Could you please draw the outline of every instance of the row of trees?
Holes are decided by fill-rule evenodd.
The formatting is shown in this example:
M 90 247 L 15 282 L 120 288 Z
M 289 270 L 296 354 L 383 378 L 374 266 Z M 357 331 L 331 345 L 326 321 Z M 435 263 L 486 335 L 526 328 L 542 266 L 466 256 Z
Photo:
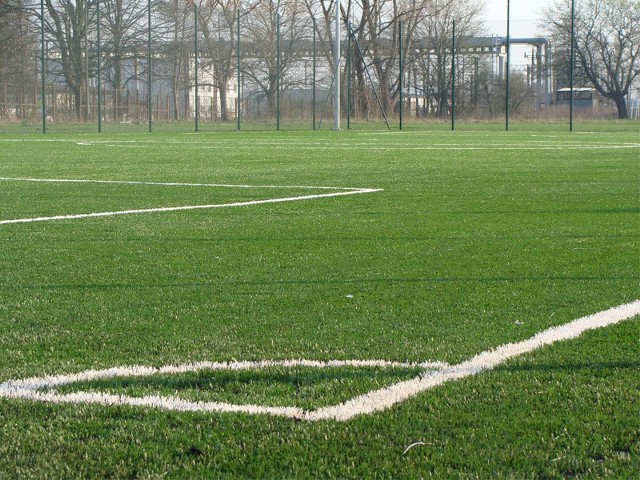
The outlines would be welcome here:
M 575 55 L 574 82 L 579 85 L 593 86 L 601 96 L 612 100 L 616 106 L 619 118 L 628 118 L 627 98 L 634 86 L 639 92 L 637 83 L 640 76 L 640 0 L 575 0 L 574 5 L 574 47 Z M 556 46 L 556 70 L 559 76 L 558 83 L 569 86 L 571 30 L 572 20 L 570 2 L 557 0 L 554 5 L 545 12 L 545 26 L 550 39 Z
M 275 109 L 277 88 L 300 88 L 301 79 L 292 74 L 304 57 L 309 58 L 312 37 L 317 38 L 319 55 L 327 70 L 333 70 L 333 23 L 335 0 L 153 0 L 151 4 L 151 38 L 154 58 L 162 56 L 162 66 L 154 69 L 154 78 L 164 77 L 172 93 L 175 118 L 181 115 L 178 105 L 188 105 L 178 96 L 189 92 L 195 25 L 194 6 L 198 6 L 202 62 L 213 74 L 213 88 L 217 89 L 223 121 L 229 117 L 227 97 L 228 86 L 237 73 L 237 39 L 238 21 L 242 32 L 242 75 L 263 93 L 271 109 Z M 366 67 L 374 80 L 384 109 L 392 111 L 399 97 L 398 64 L 398 28 L 400 20 L 404 21 L 405 64 L 415 63 L 423 79 L 419 88 L 429 97 L 433 113 L 446 116 L 449 100 L 451 19 L 457 18 L 460 35 L 481 33 L 479 0 L 343 0 L 340 6 L 343 18 L 351 23 L 359 47 L 353 46 L 353 113 L 365 115 L 378 108 L 371 96 Z M 96 74 L 97 0 L 44 0 L 44 29 L 49 52 L 58 59 L 55 71 L 73 93 L 79 119 L 89 113 L 80 107 L 87 106 L 88 84 Z M 134 0 L 100 0 L 101 50 L 106 85 L 120 93 L 130 82 L 145 78 L 147 41 L 149 32 L 148 3 Z M 13 24 L 12 15 L 21 15 L 19 24 L 26 31 L 21 40 L 7 30 L 7 37 L 19 41 L 24 51 L 17 69 L 14 54 L 0 62 L 0 69 L 23 72 L 26 77 L 33 77 L 37 68 L 38 30 L 41 19 L 37 3 L 20 0 L 3 0 L 0 22 L 3 31 Z M 432 38 L 433 55 L 410 55 L 416 38 Z M 139 70 L 125 67 L 141 58 Z M 17 51 L 8 43 L 2 46 L 2 52 Z M 282 42 L 276 47 L 276 32 L 280 30 Z M 17 84 L 23 83 L 6 75 L 2 76 Z M 348 66 L 343 61 L 345 83 Z
M 152 0 L 150 13 L 148 3 L 135 0 L 99 0 L 102 57 L 105 85 L 120 93 L 132 82 L 146 78 L 149 60 L 145 57 L 150 36 L 154 60 L 163 59 L 154 69 L 154 78 L 162 78 L 170 89 L 175 118 L 188 115 L 188 97 L 192 83 L 194 32 L 198 29 L 202 66 L 214 74 L 210 87 L 217 90 L 223 120 L 229 119 L 227 96 L 229 83 L 236 77 L 238 57 L 243 78 L 260 90 L 273 110 L 278 89 L 303 87 L 306 80 L 294 74 L 301 62 L 310 55 L 310 38 L 317 38 L 318 52 L 326 71 L 333 71 L 334 0 Z M 343 18 L 350 26 L 353 40 L 349 57 L 352 63 L 342 62 L 343 82 L 351 81 L 351 109 L 354 115 L 367 115 L 379 107 L 371 95 L 372 78 L 384 111 L 393 111 L 400 97 L 399 62 L 406 64 L 404 83 L 424 97 L 423 114 L 447 116 L 451 102 L 451 38 L 454 19 L 459 43 L 483 33 L 481 0 L 343 0 L 339 3 Z M 625 99 L 640 74 L 640 9 L 638 0 L 579 0 L 575 18 L 576 84 L 595 87 L 601 95 L 615 101 L 621 119 L 627 116 Z M 98 0 L 43 0 L 45 36 L 49 52 L 55 52 L 57 73 L 72 92 L 79 119 L 86 115 L 88 85 L 96 74 Z M 17 85 L 25 85 L 38 75 L 40 4 L 35 0 L 0 0 L 0 76 Z M 488 55 L 479 55 L 458 72 L 465 86 L 457 100 L 458 108 L 472 110 L 480 104 L 495 111 L 502 103 L 495 98 L 505 90 Z M 567 86 L 571 19 L 568 1 L 560 1 L 547 12 L 546 30 L 555 48 L 557 85 Z M 524 88 L 521 95 L 512 95 L 512 109 L 528 94 Z M 237 28 L 242 30 L 241 52 L 238 56 Z M 399 48 L 401 22 L 403 47 L 400 59 Z M 518 85 L 518 76 L 512 79 L 512 88 Z M 198 6 L 198 26 L 193 9 Z M 278 32 L 282 41 L 275 45 Z M 328 86 L 330 79 L 320 79 Z

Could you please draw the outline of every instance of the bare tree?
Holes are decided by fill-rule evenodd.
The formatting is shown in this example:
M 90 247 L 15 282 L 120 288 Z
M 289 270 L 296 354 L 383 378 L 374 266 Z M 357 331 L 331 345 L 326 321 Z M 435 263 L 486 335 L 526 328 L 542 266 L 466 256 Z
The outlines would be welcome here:
M 578 3 L 575 12 L 574 33 L 576 57 L 576 66 L 599 93 L 615 102 L 620 119 L 628 118 L 626 98 L 635 80 L 640 77 L 640 0 L 585 0 Z M 556 42 L 561 41 L 562 49 L 568 52 L 571 28 L 571 12 L 566 2 L 558 2 L 546 12 L 546 24 L 550 35 Z
M 341 90 L 343 108 L 347 106 L 347 82 L 352 82 L 352 101 L 351 110 L 357 116 L 368 116 L 375 108 L 371 91 L 374 87 L 380 94 L 383 109 L 388 110 L 394 96 L 393 89 L 397 82 L 397 77 L 392 77 L 391 72 L 397 65 L 398 20 L 403 13 L 410 17 L 410 9 L 400 10 L 399 5 L 404 2 L 408 3 L 413 0 L 348 0 L 339 3 L 342 19 L 346 27 L 346 35 L 351 36 L 352 44 L 349 54 L 352 70 L 352 79 L 348 78 L 349 65 L 344 60 Z M 336 1 L 320 2 L 318 6 L 313 0 L 305 0 L 308 12 L 320 21 L 316 25 L 318 37 L 330 68 L 334 69 L 333 47 L 335 40 L 334 24 Z M 370 74 L 376 85 L 371 85 L 368 79 Z
M 204 40 L 203 61 L 208 62 L 212 71 L 213 81 L 213 88 L 217 90 L 220 103 L 220 117 L 222 121 L 229 121 L 229 116 L 227 94 L 229 84 L 235 76 L 237 71 L 236 59 L 237 55 L 237 12 L 240 7 L 240 0 L 200 0 L 199 27 Z M 243 14 L 248 13 L 244 10 Z
M 437 116 L 444 117 L 448 115 L 451 102 L 451 50 L 453 31 L 453 21 L 456 20 L 456 35 L 459 45 L 464 43 L 465 39 L 477 35 L 481 28 L 480 22 L 481 4 L 476 0 L 461 0 L 459 1 L 435 2 L 430 13 L 418 28 L 418 34 L 422 39 L 421 50 L 425 52 L 420 60 L 426 80 L 424 85 L 432 104 L 430 109 L 434 111 Z
M 245 75 L 251 79 L 266 96 L 271 112 L 275 114 L 277 91 L 278 85 L 282 88 L 286 87 L 287 74 L 304 54 L 296 45 L 296 41 L 310 35 L 310 23 L 302 4 L 296 0 L 264 0 L 256 5 L 251 15 L 246 15 L 248 37 L 251 44 L 252 54 L 246 61 Z M 277 43 L 277 32 L 279 28 L 281 36 L 279 47 Z M 278 49 L 281 55 L 278 59 Z
M 403 27 L 403 63 L 409 66 L 404 72 L 407 79 L 414 72 L 414 84 L 418 82 L 417 70 L 421 71 L 423 79 L 422 86 L 428 88 L 431 98 L 436 99 L 436 108 L 440 115 L 446 115 L 450 98 L 450 53 L 452 20 L 456 18 L 458 35 L 473 35 L 480 31 L 481 2 L 476 0 L 349 0 L 341 2 L 342 16 L 348 24 L 354 40 L 357 44 L 352 46 L 351 56 L 353 69 L 352 110 L 358 115 L 368 115 L 378 108 L 372 94 L 372 88 L 376 88 L 382 107 L 385 111 L 392 111 L 396 107 L 399 97 L 399 61 L 400 21 Z M 309 12 L 322 21 L 317 25 L 320 41 L 330 45 L 333 41 L 332 32 L 333 12 L 335 1 L 322 2 L 318 5 L 311 0 L 305 0 Z M 333 68 L 333 61 L 328 47 L 327 61 Z M 368 81 L 371 74 L 374 86 Z M 343 81 L 347 81 L 347 75 L 342 75 Z
M 136 79 L 137 68 L 127 69 L 128 63 L 137 61 L 138 56 L 146 50 L 147 27 L 146 23 L 147 3 L 134 0 L 101 0 L 102 49 L 104 53 L 103 65 L 107 80 L 114 91 L 115 110 L 114 115 L 116 119 L 122 118 L 124 111 L 121 107 L 123 103 L 122 91 L 129 80 Z
M 22 69 L 33 72 L 33 67 L 29 65 L 32 55 L 37 49 L 35 34 L 28 9 L 23 0 L 0 0 L 0 66 L 1 78 L 5 80 L 16 77 L 17 72 Z
M 337 3 L 335 0 L 322 1 L 310 0 L 303 0 L 307 12 L 311 18 L 312 28 L 315 28 L 315 35 L 317 44 L 317 49 L 323 62 L 328 66 L 328 72 L 334 72 L 334 58 L 333 51 L 335 43 L 335 7 Z M 341 89 L 341 103 L 344 108 L 346 105 L 346 96 L 347 67 L 345 62 L 343 66 L 344 73 L 341 77 L 342 82 Z M 354 0 L 344 0 L 341 2 L 342 16 L 343 19 L 348 19 Z M 320 81 L 329 85 L 333 82 L 333 75 L 329 73 L 326 77 L 320 80 Z
M 22 9 L 21 1 L 13 0 L 0 0 L 0 43 L 4 48 L 7 44 L 7 41 L 12 37 L 12 21 L 16 12 Z
M 36 68 L 37 42 L 27 5 L 21 0 L 1 0 L 0 5 L 0 79 L 2 79 L 0 103 L 0 117 L 7 116 L 10 102 L 15 106 L 11 108 L 12 114 L 21 119 L 25 119 L 29 113 L 28 105 L 35 102 L 33 90 L 28 86 L 36 84 Z
M 172 109 L 171 115 L 174 120 L 189 117 L 189 93 L 191 84 L 190 75 L 191 68 L 190 63 L 194 43 L 193 2 L 189 0 L 163 0 L 158 3 L 157 12 L 160 24 L 155 27 L 161 38 L 160 53 L 163 57 L 163 68 L 155 73 L 166 81 L 170 84 Z
M 91 26 L 95 24 L 95 9 L 93 8 L 95 0 L 45 0 L 48 17 L 45 13 L 45 28 L 49 38 L 53 41 L 54 57 L 58 57 L 62 75 L 74 98 L 74 106 L 78 120 L 87 119 L 89 113 L 87 87 L 91 65 L 88 53 L 90 37 L 93 33 Z
M 354 32 L 359 38 L 359 44 L 364 45 L 363 52 L 365 58 L 369 58 L 377 79 L 380 101 L 385 111 L 392 110 L 399 99 L 399 62 L 400 22 L 402 22 L 403 61 L 406 65 L 409 56 L 419 39 L 420 26 L 429 21 L 436 11 L 432 0 L 377 0 L 370 2 L 363 2 L 362 15 Z M 357 63 L 362 61 L 357 53 L 356 58 L 356 75 L 361 76 L 361 69 Z M 360 78 L 358 83 L 363 82 Z
M 404 21 L 404 32 L 403 37 L 405 62 L 409 56 L 415 36 L 416 27 L 424 18 L 425 13 L 432 0 L 348 0 L 340 2 L 341 16 L 346 28 L 346 35 L 351 35 L 353 41 L 350 54 L 352 79 L 347 76 L 349 66 L 345 60 L 341 79 L 342 105 L 346 106 L 346 82 L 352 81 L 352 101 L 351 110 L 358 116 L 367 115 L 377 108 L 371 94 L 372 86 L 378 91 L 385 111 L 393 109 L 399 95 L 398 69 L 399 59 L 399 20 Z M 304 0 L 307 10 L 316 20 L 317 35 L 330 68 L 334 68 L 333 49 L 334 37 L 335 1 L 319 2 Z M 375 84 L 371 85 L 368 79 L 367 68 Z

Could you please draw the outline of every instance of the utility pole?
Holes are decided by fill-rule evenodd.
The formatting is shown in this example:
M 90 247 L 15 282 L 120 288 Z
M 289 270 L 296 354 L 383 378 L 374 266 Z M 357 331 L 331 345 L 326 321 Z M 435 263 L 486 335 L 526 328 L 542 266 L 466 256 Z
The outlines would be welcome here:
M 334 96 L 333 100 L 334 112 L 334 121 L 333 130 L 341 130 L 340 123 L 340 59 L 341 55 L 340 48 L 341 50 L 340 39 L 340 1 L 337 0 L 335 8 L 335 29 L 334 52 Z

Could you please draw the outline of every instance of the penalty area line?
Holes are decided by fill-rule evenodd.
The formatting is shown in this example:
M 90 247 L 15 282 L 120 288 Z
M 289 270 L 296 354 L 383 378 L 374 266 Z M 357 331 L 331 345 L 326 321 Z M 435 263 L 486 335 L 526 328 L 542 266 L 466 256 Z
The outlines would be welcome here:
M 384 190 L 382 189 L 360 188 L 362 189 L 352 189 L 329 193 L 267 199 L 220 204 L 194 205 L 170 207 L 166 207 L 100 212 L 81 214 L 75 214 L 28 218 L 1 220 L 0 225 L 52 221 L 72 220 L 79 219 L 106 217 L 122 215 L 143 214 L 182 211 L 249 206 L 267 204 L 291 202 L 334 197 L 379 192 Z
M 114 180 L 82 179 L 48 178 L 10 177 L 0 177 L 0 181 L 15 182 L 54 183 L 70 183 L 93 184 L 128 185 L 183 187 L 219 187 L 230 188 L 253 189 L 293 189 L 326 190 L 351 191 L 370 190 L 365 188 L 344 187 L 322 186 L 298 185 L 260 185 L 203 183 L 138 181 Z

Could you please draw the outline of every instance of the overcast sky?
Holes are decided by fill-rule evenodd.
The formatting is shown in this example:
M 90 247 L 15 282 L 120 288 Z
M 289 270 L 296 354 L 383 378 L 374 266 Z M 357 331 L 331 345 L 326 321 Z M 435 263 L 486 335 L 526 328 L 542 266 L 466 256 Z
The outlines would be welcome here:
M 512 37 L 529 37 L 538 36 L 542 33 L 539 27 L 541 12 L 553 4 L 556 0 L 510 0 L 510 32 Z M 506 35 L 507 7 L 507 0 L 485 0 L 485 25 L 489 34 Z

